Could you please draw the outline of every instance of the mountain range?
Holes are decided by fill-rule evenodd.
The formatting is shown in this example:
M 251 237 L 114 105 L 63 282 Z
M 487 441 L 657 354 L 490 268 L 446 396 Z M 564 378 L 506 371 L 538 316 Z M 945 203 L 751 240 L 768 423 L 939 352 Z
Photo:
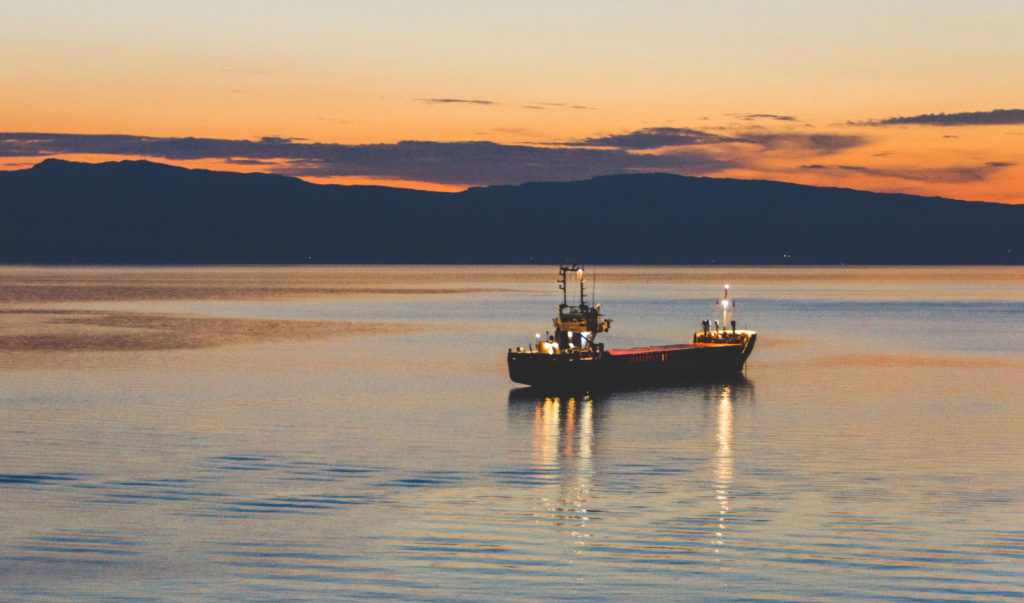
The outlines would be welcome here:
M 0 172 L 0 264 L 259 264 L 348 263 L 553 264 L 568 260 L 591 264 L 1024 264 L 1024 206 L 806 186 L 779 182 L 688 177 L 665 174 L 614 175 L 573 182 L 548 182 L 471 188 L 455 194 L 373 186 L 319 185 L 284 176 L 187 169 L 143 160 L 90 164 L 48 159 L 26 170 Z

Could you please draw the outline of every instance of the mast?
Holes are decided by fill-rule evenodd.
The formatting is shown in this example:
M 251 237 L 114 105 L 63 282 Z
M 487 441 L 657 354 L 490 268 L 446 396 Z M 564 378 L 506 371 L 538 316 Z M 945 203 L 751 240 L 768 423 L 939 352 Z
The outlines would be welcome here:
M 586 307 L 585 300 L 584 286 L 585 280 L 583 276 L 583 268 L 579 267 L 577 270 L 577 275 L 580 281 L 580 307 Z
M 567 275 L 570 271 L 576 273 L 580 280 L 580 306 L 585 305 L 584 300 L 584 290 L 583 267 L 573 263 L 571 266 L 567 265 L 560 266 L 559 273 L 559 288 L 563 294 L 563 301 L 559 308 L 564 308 L 569 307 L 567 296 Z
M 559 308 L 564 308 L 568 306 L 567 299 L 567 272 L 570 270 L 575 270 L 579 268 L 575 265 L 571 267 L 565 265 L 561 265 L 559 271 L 559 288 L 563 294 L 563 301 Z
M 724 293 L 722 303 L 723 313 L 723 317 L 722 324 L 723 330 L 728 322 L 728 313 L 729 301 L 728 296 L 729 290 L 729 286 L 727 283 L 724 287 Z
M 722 321 L 722 327 L 724 331 L 729 323 L 729 316 L 731 315 L 730 306 L 735 309 L 735 303 L 728 298 L 730 286 L 727 283 L 724 287 L 724 292 L 722 300 L 716 300 L 716 305 L 721 306 L 723 314 Z

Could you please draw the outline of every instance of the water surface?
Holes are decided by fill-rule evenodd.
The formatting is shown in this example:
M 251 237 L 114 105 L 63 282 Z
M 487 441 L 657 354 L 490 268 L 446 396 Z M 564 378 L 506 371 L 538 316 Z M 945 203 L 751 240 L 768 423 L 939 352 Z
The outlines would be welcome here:
M 1016 600 L 1024 598 L 1024 418 L 1024 277 L 1019 268 L 597 268 L 595 294 L 614 324 L 605 341 L 609 347 L 683 341 L 710 315 L 722 282 L 731 283 L 740 326 L 759 330 L 758 345 L 741 379 L 553 398 L 508 382 L 503 354 L 549 326 L 558 296 L 551 267 L 72 268 L 0 267 L 0 579 L 5 599 L 137 599 L 511 598 L 838 599 L 861 598 Z

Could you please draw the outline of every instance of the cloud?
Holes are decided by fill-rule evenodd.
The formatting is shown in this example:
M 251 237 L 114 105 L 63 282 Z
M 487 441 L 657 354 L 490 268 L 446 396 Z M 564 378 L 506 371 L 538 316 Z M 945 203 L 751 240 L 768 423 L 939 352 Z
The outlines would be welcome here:
M 272 166 L 277 165 L 277 162 L 267 160 L 236 158 L 227 158 L 225 161 L 230 164 L 237 165 L 259 165 Z
M 638 130 L 631 133 L 584 139 L 565 143 L 557 143 L 563 146 L 591 147 L 608 148 L 627 150 L 651 150 L 667 147 L 690 146 L 729 142 L 741 142 L 737 139 L 685 128 L 659 127 Z
M 491 131 L 501 134 L 509 134 L 520 137 L 529 138 L 535 138 L 541 135 L 541 134 L 534 130 L 523 128 L 501 127 L 496 127 Z
M 796 116 L 755 113 L 748 114 L 730 114 L 730 116 L 746 121 L 753 121 L 763 119 L 792 122 L 797 121 Z
M 466 104 L 486 106 L 499 106 L 503 104 L 492 100 L 472 99 L 450 98 L 418 98 L 417 101 L 430 104 Z M 550 108 L 554 109 L 556 108 L 576 110 L 592 110 L 592 107 L 577 104 L 573 104 L 549 102 L 537 102 L 519 105 L 520 108 L 532 110 L 542 110 Z
M 356 145 L 313 143 L 297 138 L 266 136 L 254 141 L 188 137 L 168 138 L 125 135 L 101 135 L 24 133 L 0 134 L 0 156 L 27 157 L 79 154 L 146 157 L 173 161 L 217 160 L 232 164 L 262 166 L 263 171 L 302 177 L 360 176 L 461 185 L 513 184 L 541 180 L 577 180 L 604 174 L 659 171 L 687 175 L 707 175 L 727 169 L 756 167 L 760 151 L 777 150 L 824 155 L 865 143 L 864 137 L 823 133 L 819 134 L 776 133 L 758 130 L 734 136 L 684 128 L 656 127 L 620 134 L 562 142 L 545 141 L 528 144 L 502 144 L 485 141 L 440 142 L 424 141 Z
M 258 141 L 245 141 L 198 138 L 161 138 L 127 135 L 96 135 L 19 133 L 15 134 L 0 134 L 0 155 L 35 155 L 40 156 L 64 154 L 133 155 L 182 160 L 213 158 L 225 159 L 238 158 L 272 159 L 277 157 L 274 150 L 291 147 L 300 148 L 309 145 L 275 137 L 267 137 Z
M 306 140 L 301 138 L 288 138 L 268 136 L 260 137 L 259 143 L 289 143 L 304 140 Z
M 700 152 L 677 156 L 634 154 L 619 150 L 544 147 L 517 145 L 506 145 L 483 141 L 445 143 L 418 141 L 405 141 L 395 144 L 367 145 L 355 147 L 333 146 L 320 157 L 303 161 L 294 161 L 279 173 L 297 176 L 377 175 L 387 177 L 452 184 L 494 184 L 546 180 L 578 180 L 611 173 L 661 171 L 685 174 L 704 174 L 723 168 L 723 162 L 707 154 Z
M 549 102 L 538 103 L 540 105 L 548 107 L 562 108 L 566 108 L 576 110 L 591 110 L 595 109 L 592 107 L 576 104 L 557 103 Z
M 1007 125 L 1024 124 L 1024 109 L 998 109 L 990 111 L 954 113 L 949 114 L 943 113 L 895 117 L 864 122 L 848 122 L 852 125 L 863 125 L 880 126 L 914 124 L 921 125 L 956 126 L 983 125 Z
M 0 133 L 0 156 L 40 156 L 70 154 L 136 156 L 174 160 L 214 159 L 228 162 L 253 164 L 263 161 L 267 172 L 304 177 L 363 176 L 465 185 L 511 184 L 542 180 L 577 180 L 606 174 L 657 171 L 691 175 L 708 174 L 734 165 L 701 149 L 662 155 L 629 152 L 625 150 L 545 146 L 509 145 L 483 141 L 449 142 L 412 141 L 384 144 L 351 145 L 299 142 L 287 138 L 265 137 L 257 141 L 196 138 L 163 138 L 123 135 L 86 135 L 76 134 Z
M 38 145 L 44 142 L 47 135 L 42 135 L 34 136 L 30 134 L 0 134 L 0 157 L 21 157 L 42 156 L 50 154 L 39 149 Z
M 473 99 L 445 98 L 420 98 L 419 101 L 431 104 L 462 104 L 485 105 L 497 105 L 494 101 L 487 100 Z
M 867 175 L 932 183 L 960 183 L 979 182 L 987 180 L 996 172 L 1004 168 L 1017 165 L 1011 162 L 987 162 L 981 165 L 969 166 L 958 165 L 933 168 L 871 168 L 864 166 L 811 164 L 799 166 L 804 169 L 840 172 L 854 172 Z
M 738 135 L 743 142 L 748 142 L 760 145 L 766 150 L 777 150 L 784 149 L 816 152 L 829 154 L 867 144 L 870 139 L 857 135 L 845 135 L 826 133 L 810 134 L 796 133 L 746 132 Z

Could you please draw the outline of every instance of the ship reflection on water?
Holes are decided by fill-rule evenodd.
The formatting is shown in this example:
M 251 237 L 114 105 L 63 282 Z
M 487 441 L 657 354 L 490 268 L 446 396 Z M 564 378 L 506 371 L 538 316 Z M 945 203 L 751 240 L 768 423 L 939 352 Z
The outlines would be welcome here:
M 530 437 L 531 470 L 538 493 L 533 509 L 533 517 L 540 522 L 556 526 L 568 537 L 565 545 L 574 554 L 581 554 L 593 538 L 591 522 L 596 512 L 600 512 L 601 487 L 594 484 L 604 472 L 618 471 L 617 467 L 601 466 L 603 460 L 610 465 L 644 463 L 644 458 L 621 459 L 601 455 L 601 437 L 611 437 L 606 423 L 625 413 L 645 413 L 644 404 L 678 404 L 704 416 L 703 443 L 689 442 L 702 448 L 708 469 L 699 492 L 687 493 L 714 502 L 713 518 L 708 516 L 707 539 L 703 548 L 717 557 L 726 543 L 734 470 L 733 445 L 733 413 L 736 402 L 753 402 L 753 385 L 742 376 L 725 381 L 698 383 L 645 391 L 587 393 L 568 395 L 547 394 L 528 387 L 509 391 L 509 416 L 523 438 Z M 678 487 L 685 489 L 691 486 L 679 482 Z M 678 471 L 689 471 L 687 467 L 677 467 Z M 676 437 L 686 439 L 685 435 L 678 433 Z
M 514 390 L 509 397 L 510 409 L 522 412 L 521 419 L 526 419 L 525 413 L 532 412 L 532 453 L 533 469 L 538 480 L 555 485 L 557 489 L 553 491 L 545 489 L 535 502 L 532 512 L 535 518 L 542 521 L 547 520 L 566 531 L 571 540 L 570 547 L 577 554 L 590 537 L 587 529 L 591 514 L 587 505 L 594 478 L 593 464 L 596 402 L 589 394 L 565 397 L 554 396 L 516 395 Z

